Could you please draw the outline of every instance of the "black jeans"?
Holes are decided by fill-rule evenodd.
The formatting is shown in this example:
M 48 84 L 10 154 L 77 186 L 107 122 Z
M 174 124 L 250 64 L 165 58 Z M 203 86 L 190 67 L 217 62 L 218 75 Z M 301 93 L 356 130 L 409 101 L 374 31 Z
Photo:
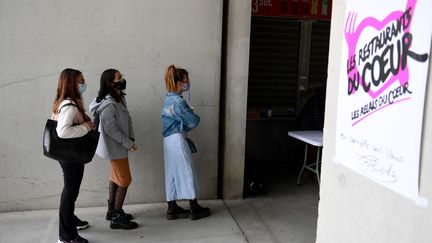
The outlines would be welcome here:
M 59 161 L 63 171 L 64 185 L 63 190 L 61 196 L 59 212 L 59 235 L 61 239 L 66 240 L 71 240 L 75 239 L 78 235 L 75 223 L 77 219 L 74 213 L 75 206 L 75 202 L 78 196 L 81 183 L 83 177 L 84 169 L 84 164 L 63 162 Z

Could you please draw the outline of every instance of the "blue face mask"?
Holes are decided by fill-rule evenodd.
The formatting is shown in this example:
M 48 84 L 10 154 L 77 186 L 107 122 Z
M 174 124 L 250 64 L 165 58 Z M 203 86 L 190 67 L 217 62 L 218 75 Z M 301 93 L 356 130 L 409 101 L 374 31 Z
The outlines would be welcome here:
M 79 83 L 78 87 L 80 94 L 83 94 L 85 92 L 86 88 L 86 83 Z
M 190 82 L 184 82 L 182 85 L 183 92 L 184 91 L 189 91 L 191 84 L 190 86 Z

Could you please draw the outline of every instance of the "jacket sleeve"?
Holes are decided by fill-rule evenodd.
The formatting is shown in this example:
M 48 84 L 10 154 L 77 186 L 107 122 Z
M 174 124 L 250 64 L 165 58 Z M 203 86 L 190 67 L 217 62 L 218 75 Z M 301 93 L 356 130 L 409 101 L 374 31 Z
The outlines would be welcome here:
M 135 136 L 132 122 L 132 118 L 129 113 L 129 109 L 128 111 L 128 119 L 129 135 L 130 133 L 129 137 L 134 143 L 135 141 Z M 126 100 L 124 96 L 123 98 L 122 98 L 126 107 L 127 107 L 126 102 Z
M 135 136 L 133 127 L 132 123 L 132 119 L 130 115 L 129 116 L 129 124 L 130 138 L 134 143 L 135 141 Z
M 84 123 L 77 125 L 73 125 L 73 121 L 78 111 L 78 109 L 74 106 L 70 105 L 68 106 L 64 106 L 58 116 L 57 126 L 56 130 L 59 137 L 62 138 L 74 138 L 81 137 L 85 135 L 89 132 L 91 128 L 85 123 Z
M 133 141 L 123 132 L 118 128 L 116 120 L 116 108 L 114 104 L 110 104 L 105 107 L 100 114 L 100 122 L 102 126 L 101 126 L 105 133 L 112 139 L 127 149 L 131 148 L 133 144 Z
M 198 126 L 198 125 L 200 121 L 200 117 L 193 112 L 193 111 L 186 102 L 182 99 L 181 99 L 174 108 L 176 115 L 181 121 L 183 125 L 183 128 L 187 131 L 189 131 Z

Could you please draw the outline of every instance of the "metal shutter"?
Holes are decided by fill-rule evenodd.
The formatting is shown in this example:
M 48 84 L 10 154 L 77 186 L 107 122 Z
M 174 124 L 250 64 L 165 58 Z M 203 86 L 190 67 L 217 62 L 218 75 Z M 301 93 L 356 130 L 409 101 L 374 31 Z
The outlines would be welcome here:
M 250 53 L 249 76 L 248 99 L 248 106 L 252 106 L 273 107 L 277 106 L 289 109 L 295 114 L 297 92 L 299 47 L 300 23 L 296 20 L 284 18 L 264 17 L 259 17 L 253 16 L 251 26 Z
M 313 22 L 312 26 L 311 45 L 310 57 L 309 74 L 309 83 L 308 88 L 313 89 L 317 87 L 322 86 L 326 84 L 327 73 L 328 59 L 329 49 L 330 27 L 330 22 L 318 21 L 320 22 Z

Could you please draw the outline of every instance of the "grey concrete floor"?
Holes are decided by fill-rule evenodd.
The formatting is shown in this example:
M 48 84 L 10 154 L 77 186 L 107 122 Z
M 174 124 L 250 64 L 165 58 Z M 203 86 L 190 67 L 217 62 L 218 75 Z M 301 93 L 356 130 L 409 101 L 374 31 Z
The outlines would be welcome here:
M 258 243 L 261 242 L 292 243 L 315 243 L 318 213 L 319 191 L 318 185 L 306 177 L 302 186 L 296 186 L 297 174 L 286 174 L 282 169 L 281 171 L 272 173 L 269 178 L 264 178 L 264 185 L 266 185 L 266 193 L 263 195 L 248 197 L 243 200 L 233 201 L 224 201 L 231 214 L 238 224 L 248 242 Z
M 215 200 L 201 201 L 202 205 L 210 207 L 213 214 L 207 218 L 194 221 L 187 219 L 180 219 L 171 221 L 165 220 L 166 204 L 162 203 L 131 205 L 126 205 L 125 210 L 135 215 L 139 228 L 134 230 L 110 230 L 108 221 L 104 219 L 106 211 L 106 207 L 88 208 L 76 208 L 76 215 L 81 218 L 90 222 L 90 227 L 79 232 L 84 237 L 93 243 L 100 242 L 220 242 L 228 243 L 243 242 L 277 242 L 308 243 L 315 242 L 318 199 L 318 187 L 316 183 L 306 183 L 298 188 L 295 184 L 295 176 L 289 175 L 281 177 L 275 175 L 267 185 L 266 194 L 247 198 L 243 200 Z M 40 210 L 38 211 L 14 212 L 0 213 L 0 243 L 7 243 L 42 242 L 40 243 L 57 242 L 58 232 L 58 210 Z M 180 205 L 187 207 L 187 203 L 181 201 Z

